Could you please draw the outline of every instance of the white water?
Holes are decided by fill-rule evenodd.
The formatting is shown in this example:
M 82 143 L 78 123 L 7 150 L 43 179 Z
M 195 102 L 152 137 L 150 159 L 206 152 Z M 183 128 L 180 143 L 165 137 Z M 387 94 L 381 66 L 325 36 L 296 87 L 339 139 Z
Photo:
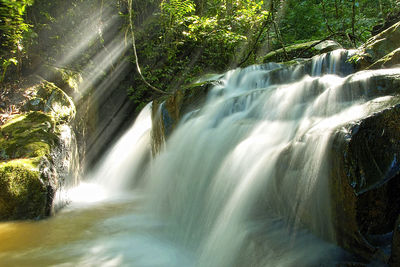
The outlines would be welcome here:
M 0 255 L 0 259 L 23 266 L 42 266 L 43 261 L 52 266 L 137 266 L 141 267 L 168 266 L 228 267 L 235 266 L 334 266 L 343 256 L 343 252 L 333 244 L 335 235 L 331 222 L 328 173 L 330 160 L 328 151 L 335 131 L 342 130 L 341 126 L 364 116 L 379 99 L 366 98 L 366 88 L 342 86 L 347 82 L 370 77 L 374 72 L 363 73 L 350 79 L 336 76 L 344 51 L 337 51 L 328 59 L 321 57 L 313 59 L 311 75 L 300 75 L 297 68 L 289 74 L 283 74 L 277 83 L 271 84 L 271 76 L 278 65 L 258 66 L 230 71 L 221 80 L 221 84 L 212 89 L 203 108 L 188 115 L 168 140 L 162 152 L 148 164 L 151 120 L 149 104 L 142 112 L 132 127 L 106 155 L 87 183 L 71 191 L 72 203 L 95 202 L 90 206 L 72 206 L 42 226 L 57 232 L 65 223 L 74 228 L 57 241 L 36 244 L 21 251 Z M 303 76 L 300 80 L 293 81 L 293 76 Z
M 107 153 L 107 156 L 100 160 L 96 167 L 88 176 L 85 182 L 81 183 L 81 185 L 69 191 L 69 197 L 72 203 L 93 203 L 115 197 L 119 197 L 123 193 L 137 186 L 141 183 L 141 177 L 145 168 L 150 155 L 150 133 L 152 124 L 151 117 L 151 104 L 147 104 L 143 109 L 136 119 L 134 124 L 118 141 Z

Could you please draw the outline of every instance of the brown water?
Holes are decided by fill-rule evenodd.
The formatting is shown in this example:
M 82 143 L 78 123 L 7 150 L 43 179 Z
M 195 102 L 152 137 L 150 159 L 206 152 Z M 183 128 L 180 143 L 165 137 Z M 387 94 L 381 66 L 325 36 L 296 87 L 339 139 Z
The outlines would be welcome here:
M 111 218 L 117 218 L 122 215 L 135 213 L 135 200 L 126 200 L 81 207 L 68 208 L 51 218 L 41 221 L 9 222 L 0 224 L 0 266 L 77 266 L 100 266 L 95 263 L 101 261 L 103 266 L 117 266 L 118 263 L 115 257 L 108 256 L 109 259 L 101 259 L 97 253 L 96 248 L 99 244 L 99 237 L 110 237 L 117 236 L 124 233 L 127 229 L 119 225 L 114 227 L 106 222 Z M 92 256 L 98 257 L 97 260 L 91 259 Z

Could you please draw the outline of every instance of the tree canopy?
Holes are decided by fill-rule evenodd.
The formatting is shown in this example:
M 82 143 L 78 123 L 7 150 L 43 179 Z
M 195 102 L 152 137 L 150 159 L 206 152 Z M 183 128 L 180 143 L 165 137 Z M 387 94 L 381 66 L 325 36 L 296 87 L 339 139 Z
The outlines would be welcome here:
M 187 84 L 203 73 L 212 72 L 220 72 L 233 67 L 258 63 L 261 56 L 270 51 L 298 43 L 329 38 L 337 41 L 347 48 L 358 46 L 371 36 L 371 32 L 381 29 L 392 20 L 397 20 L 400 9 L 400 1 L 396 0 L 217 0 L 133 0 L 130 6 L 127 0 L 73 0 L 69 1 L 55 0 L 0 0 L 0 35 L 1 47 L 0 52 L 1 80 L 12 79 L 23 70 L 31 71 L 36 61 L 58 64 L 63 56 L 80 47 L 79 56 L 75 56 L 74 60 L 64 61 L 69 69 L 84 70 L 96 54 L 114 40 L 118 34 L 124 35 L 127 42 L 131 21 L 136 38 L 136 48 L 143 75 L 150 84 L 165 90 L 173 90 L 183 84 Z M 152 95 L 138 75 L 133 75 L 129 82 L 129 93 L 135 102 Z M 121 56 L 121 60 L 125 60 L 134 66 L 136 59 L 133 55 L 133 51 L 129 51 Z

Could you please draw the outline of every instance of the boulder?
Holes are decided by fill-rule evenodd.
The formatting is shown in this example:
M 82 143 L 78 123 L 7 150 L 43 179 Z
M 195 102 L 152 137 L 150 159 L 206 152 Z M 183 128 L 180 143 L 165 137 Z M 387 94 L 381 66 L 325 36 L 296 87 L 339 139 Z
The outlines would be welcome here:
M 46 81 L 44 81 L 33 87 L 35 88 L 31 93 L 30 98 L 23 108 L 24 111 L 42 111 L 56 117 L 56 121 L 57 120 L 64 123 L 71 122 L 75 117 L 76 110 L 73 102 L 70 97 L 54 84 Z
M 278 49 L 269 53 L 264 57 L 262 61 L 263 63 L 272 62 L 289 62 L 299 58 L 310 58 L 314 56 L 332 51 L 338 49 L 342 48 L 342 46 L 336 42 L 332 40 L 326 40 L 322 41 L 318 40 L 316 41 L 312 41 L 304 43 L 292 45 L 287 47 Z
M 400 21 L 387 29 L 371 38 L 364 44 L 360 47 L 358 53 L 352 59 L 357 63 L 358 69 L 378 68 L 383 67 L 391 67 L 399 64 L 398 58 L 398 51 L 394 51 L 399 48 L 400 40 Z M 393 54 L 390 57 L 389 54 Z
M 333 51 L 337 49 L 341 49 L 342 47 L 340 44 L 335 41 L 331 40 L 326 40 L 319 43 L 317 43 L 314 47 L 313 45 L 313 50 L 319 54 L 325 53 Z
M 383 107 L 395 103 L 395 105 L 373 113 L 361 120 L 345 126 L 335 135 L 332 148 L 331 184 L 333 216 L 339 245 L 361 257 L 369 260 L 373 259 L 387 262 L 389 255 L 381 250 L 379 244 L 375 243 L 376 236 L 383 235 L 390 233 L 400 211 L 400 197 L 398 193 L 400 189 L 400 162 L 399 158 L 400 148 L 400 127 L 398 123 L 400 119 L 400 100 L 397 98 L 389 100 Z
M 400 118 L 400 76 L 387 71 L 377 73 L 369 79 L 365 79 L 366 72 L 360 72 L 348 77 L 346 83 L 341 87 L 336 88 L 338 97 L 345 102 L 361 98 L 369 101 L 365 105 L 367 112 L 363 117 L 357 120 L 340 126 L 334 132 L 326 156 L 322 161 L 327 170 L 329 191 L 324 191 L 322 186 L 312 193 L 319 199 L 318 204 L 314 201 L 298 204 L 296 198 L 283 198 L 282 206 L 289 211 L 296 206 L 296 222 L 329 242 L 333 242 L 351 253 L 358 262 L 377 262 L 378 266 L 384 266 L 387 262 L 390 255 L 386 249 L 390 244 L 390 233 L 400 211 L 400 158 L 400 126 L 398 122 Z M 298 180 L 298 171 L 308 167 L 300 155 L 305 155 L 303 142 L 292 142 L 279 156 L 275 169 L 276 188 L 284 192 Z M 310 94 L 318 93 L 318 82 L 311 87 Z M 331 208 L 328 212 L 324 209 L 319 211 L 319 217 L 311 212 L 327 206 Z M 330 192 L 331 198 L 327 200 L 323 197 Z M 332 222 L 333 229 L 329 228 Z
M 44 80 L 49 81 L 53 83 L 60 88 L 75 100 L 76 100 L 83 96 L 79 90 L 80 83 L 81 85 L 83 81 L 82 75 L 78 72 L 73 70 L 61 68 L 49 65 L 42 64 L 39 69 L 38 73 Z
M 48 201 L 49 195 L 48 189 L 46 183 L 42 179 L 40 171 L 38 167 L 40 163 L 30 159 L 18 159 L 0 163 L 0 220 L 29 219 L 44 217 L 49 211 Z
M 397 49 L 386 55 L 367 68 L 370 69 L 375 69 L 386 68 L 399 67 L 400 65 L 400 48 L 397 48 Z
M 73 185 L 76 181 L 77 173 L 79 167 L 75 135 L 70 125 L 75 115 L 75 107 L 72 101 L 62 90 L 51 83 L 42 82 L 30 88 L 29 98 L 25 103 L 22 113 L 14 116 L 0 127 L 0 220 L 33 219 L 42 218 L 51 214 L 54 206 L 54 198 L 56 191 L 69 184 Z

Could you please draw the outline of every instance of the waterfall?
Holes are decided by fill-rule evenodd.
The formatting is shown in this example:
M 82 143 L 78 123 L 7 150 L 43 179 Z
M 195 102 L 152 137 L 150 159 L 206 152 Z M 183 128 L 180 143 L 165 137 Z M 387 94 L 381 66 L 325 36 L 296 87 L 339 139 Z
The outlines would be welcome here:
M 379 72 L 363 72 L 349 76 L 352 67 L 346 61 L 350 54 L 342 49 L 329 54 L 315 57 L 309 63 L 288 67 L 277 64 L 267 64 L 228 71 L 211 90 L 203 107 L 185 116 L 174 131 L 159 154 L 149 160 L 151 120 L 149 104 L 142 112 L 132 127 L 107 154 L 105 158 L 91 176 L 92 182 L 111 192 L 120 192 L 124 189 L 137 187 L 138 181 L 144 196 L 138 214 L 113 221 L 113 226 L 125 229 L 118 245 L 101 240 L 103 246 L 110 246 L 110 254 L 115 253 L 119 263 L 125 263 L 137 266 L 195 266 L 220 267 L 243 266 L 318 266 L 322 264 L 332 264 L 345 253 L 333 244 L 336 238 L 332 220 L 329 184 L 330 156 L 329 151 L 335 131 L 343 131 L 342 126 L 361 118 L 371 111 L 371 102 L 378 101 L 367 90 L 368 79 Z M 350 82 L 363 80 L 353 86 Z
M 151 117 L 151 103 L 148 103 L 142 110 L 130 128 L 126 132 L 112 147 L 89 174 L 85 181 L 78 187 L 74 188 L 67 193 L 71 202 L 95 202 L 117 196 L 128 189 L 137 186 L 141 181 L 141 177 L 148 161 L 150 154 L 150 132 L 152 124 Z
M 147 178 L 150 197 L 147 210 L 153 211 L 157 219 L 166 223 L 166 234 L 169 238 L 195 251 L 197 266 L 238 266 L 252 260 L 257 253 L 265 254 L 263 266 L 289 266 L 297 262 L 307 266 L 318 261 L 317 251 L 310 257 L 310 250 L 321 251 L 331 248 L 318 238 L 306 245 L 311 235 L 300 230 L 303 225 L 325 240 L 333 241 L 335 237 L 331 223 L 329 186 L 328 181 L 329 156 L 327 152 L 333 131 L 346 122 L 354 120 L 363 115 L 363 102 L 342 100 L 341 93 L 345 78 L 333 74 L 347 55 L 342 51 L 336 51 L 328 60 L 326 55 L 313 59 L 311 74 L 302 73 L 301 79 L 294 80 L 291 73 L 284 73 L 274 85 L 269 78 L 280 69 L 278 65 L 263 65 L 230 71 L 221 79 L 221 83 L 212 90 L 205 106 L 189 119 L 180 124 L 166 144 L 165 150 L 155 158 Z M 284 257 L 285 264 L 276 256 Z M 300 75 L 294 70 L 295 75 Z

